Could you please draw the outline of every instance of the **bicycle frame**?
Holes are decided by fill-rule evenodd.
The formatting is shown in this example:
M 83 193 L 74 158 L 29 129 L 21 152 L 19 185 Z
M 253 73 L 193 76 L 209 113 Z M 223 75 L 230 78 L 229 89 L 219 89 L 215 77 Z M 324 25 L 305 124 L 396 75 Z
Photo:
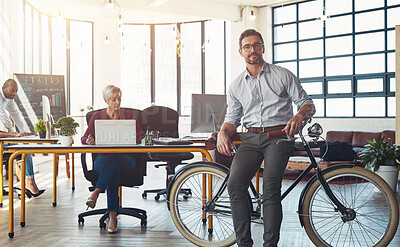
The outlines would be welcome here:
M 315 158 L 308 143 L 305 139 L 304 135 L 302 134 L 302 130 L 306 123 L 304 123 L 299 133 L 302 144 L 311 162 L 307 169 L 302 172 L 289 187 L 285 191 L 281 196 L 281 200 L 283 200 L 297 185 L 305 176 L 312 169 L 314 169 L 316 174 L 315 175 L 316 177 L 320 182 L 325 192 L 330 199 L 335 205 L 339 211 L 342 215 L 346 215 L 347 213 L 347 208 L 341 203 L 339 201 L 333 193 L 329 186 L 323 177 L 323 174 L 317 163 Z
M 320 169 L 316 160 L 307 141 L 302 133 L 303 127 L 309 122 L 304 122 L 299 133 L 300 138 L 302 143 L 302 145 L 307 154 L 310 159 L 311 163 L 295 180 L 284 192 L 281 196 L 281 201 L 290 193 L 309 172 L 314 169 L 315 173 L 315 177 L 319 180 L 325 192 L 334 205 L 338 208 L 337 209 L 343 216 L 348 214 L 347 208 L 341 203 L 339 201 L 333 193 L 329 186 L 323 177 L 323 173 L 321 169 Z M 229 178 L 229 171 L 222 185 L 219 189 L 215 196 L 209 201 L 208 201 L 204 207 L 204 211 L 217 211 L 227 213 L 231 211 L 220 210 L 222 211 L 216 210 L 216 206 L 215 202 L 226 188 L 227 179 Z M 300 197 L 299 208 L 302 208 L 302 199 Z M 254 185 L 250 182 L 250 189 L 252 185 L 253 186 L 252 190 L 254 194 Z M 301 197 L 305 196 L 302 192 Z M 310 181 L 314 181 L 314 179 L 310 179 Z M 305 189 L 306 190 L 308 186 L 306 186 Z

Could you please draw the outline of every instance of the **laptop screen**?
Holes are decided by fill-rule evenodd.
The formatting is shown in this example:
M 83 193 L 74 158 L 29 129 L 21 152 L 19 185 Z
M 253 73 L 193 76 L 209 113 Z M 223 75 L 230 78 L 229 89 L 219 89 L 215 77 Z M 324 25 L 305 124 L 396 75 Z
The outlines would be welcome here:
M 136 144 L 136 120 L 102 120 L 98 119 L 100 120 L 95 120 L 95 136 L 96 144 L 101 145 L 108 144 L 106 145 L 125 144 Z

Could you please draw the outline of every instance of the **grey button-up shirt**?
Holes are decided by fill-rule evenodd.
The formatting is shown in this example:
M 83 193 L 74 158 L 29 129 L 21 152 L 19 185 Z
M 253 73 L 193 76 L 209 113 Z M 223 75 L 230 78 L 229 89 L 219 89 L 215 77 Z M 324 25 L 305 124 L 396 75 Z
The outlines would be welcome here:
M 256 79 L 248 73 L 247 69 L 243 72 L 233 81 L 228 90 L 227 98 L 228 108 L 224 121 L 238 127 L 242 116 L 244 127 L 268 127 L 286 124 L 293 116 L 293 110 L 292 101 L 296 104 L 299 109 L 306 104 L 313 104 L 312 100 L 306 93 L 302 87 L 298 78 L 288 70 L 284 68 L 264 62 L 263 68 Z

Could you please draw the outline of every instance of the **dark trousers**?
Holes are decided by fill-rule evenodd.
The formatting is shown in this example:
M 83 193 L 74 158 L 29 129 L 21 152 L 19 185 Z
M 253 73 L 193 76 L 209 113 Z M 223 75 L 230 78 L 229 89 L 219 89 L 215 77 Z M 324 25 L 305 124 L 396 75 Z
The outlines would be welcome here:
M 278 139 L 284 139 L 287 137 L 268 138 L 266 133 L 247 133 L 242 135 L 242 142 L 233 160 L 227 185 L 230 198 L 232 214 L 237 241 L 238 246 L 252 246 L 253 242 L 250 229 L 251 217 L 250 207 L 248 203 L 247 192 L 250 182 L 264 159 L 263 184 L 263 210 L 264 232 L 263 236 L 264 242 L 264 247 L 269 246 L 277 246 L 282 218 L 281 193 L 281 187 L 283 176 L 289 157 L 294 149 L 294 141 L 281 141 L 277 144 Z
M 120 173 L 122 171 L 132 171 L 136 165 L 135 160 L 131 155 L 127 154 L 100 154 L 96 159 L 94 165 L 95 170 L 100 174 L 99 178 L 96 184 L 96 188 L 100 188 L 102 190 L 106 190 L 107 194 L 107 207 L 108 211 L 117 211 L 118 205 L 118 193 Z

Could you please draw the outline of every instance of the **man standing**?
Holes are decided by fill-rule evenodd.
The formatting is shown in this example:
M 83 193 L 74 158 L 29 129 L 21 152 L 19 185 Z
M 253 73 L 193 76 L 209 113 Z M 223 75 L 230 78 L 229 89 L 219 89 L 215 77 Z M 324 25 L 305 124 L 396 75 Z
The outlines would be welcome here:
M 18 86 L 15 80 L 9 78 L 3 85 L 0 94 L 0 120 L 8 132 L 0 130 L 0 137 L 21 137 L 25 136 L 30 135 L 29 129 L 25 123 L 16 103 L 14 99 L 17 94 L 18 90 Z M 26 157 L 26 192 L 28 196 L 32 196 L 36 197 L 42 194 L 46 190 L 39 190 L 34 179 L 34 175 L 32 157 L 29 153 Z M 19 130 L 19 134 L 15 132 L 13 126 L 10 115 Z
M 246 195 L 249 184 L 264 159 L 263 186 L 263 196 L 264 246 L 277 246 L 282 218 L 281 193 L 281 184 L 288 160 L 294 148 L 294 141 L 285 141 L 277 143 L 278 140 L 298 133 L 303 120 L 311 118 L 315 111 L 313 103 L 301 86 L 298 78 L 287 69 L 267 63 L 263 60 L 264 44 L 261 34 L 252 28 L 243 32 L 239 39 L 239 52 L 246 62 L 246 70 L 239 75 L 230 85 L 227 96 L 228 107 L 224 122 L 218 135 L 217 149 L 222 154 L 231 155 L 232 147 L 229 139 L 236 131 L 243 115 L 243 125 L 249 131 L 241 136 L 242 142 L 232 163 L 228 183 L 228 188 L 231 204 L 232 215 L 238 246 L 253 246 L 250 229 L 250 209 Z M 292 101 L 300 110 L 293 116 Z
M 3 84 L 0 96 L 0 119 L 3 124 L 7 129 L 9 133 L 14 133 L 13 123 L 10 121 L 9 114 L 18 128 L 20 133 L 18 134 L 21 136 L 29 135 L 29 129 L 25 123 L 16 103 L 14 99 L 17 94 L 18 90 L 18 86 L 15 80 L 9 79 Z

